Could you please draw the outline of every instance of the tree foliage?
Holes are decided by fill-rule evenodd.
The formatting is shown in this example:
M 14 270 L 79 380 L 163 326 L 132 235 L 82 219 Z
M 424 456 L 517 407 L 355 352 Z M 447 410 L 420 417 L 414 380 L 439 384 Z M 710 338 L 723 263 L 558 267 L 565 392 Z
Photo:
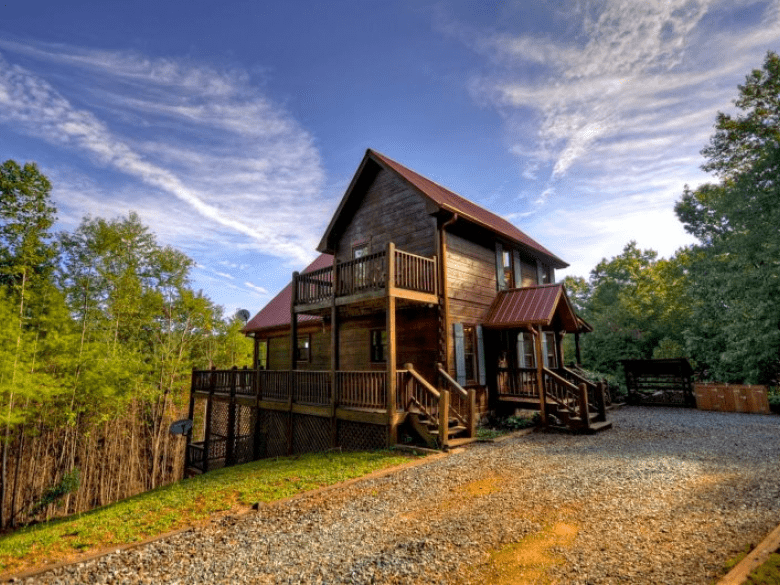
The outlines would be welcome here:
M 702 362 L 708 376 L 724 381 L 766 383 L 776 382 L 780 368 L 780 257 L 780 67 L 780 56 L 770 52 L 766 57 L 763 68 L 752 71 L 744 85 L 739 86 L 739 98 L 734 102 L 739 111 L 735 116 L 718 114 L 715 133 L 708 147 L 702 151 L 709 161 L 702 167 L 715 173 L 721 178 L 718 183 L 703 185 L 693 190 L 686 188 L 675 210 L 687 230 L 698 238 L 700 243 L 691 249 L 691 275 L 694 317 L 686 333 L 687 346 Z

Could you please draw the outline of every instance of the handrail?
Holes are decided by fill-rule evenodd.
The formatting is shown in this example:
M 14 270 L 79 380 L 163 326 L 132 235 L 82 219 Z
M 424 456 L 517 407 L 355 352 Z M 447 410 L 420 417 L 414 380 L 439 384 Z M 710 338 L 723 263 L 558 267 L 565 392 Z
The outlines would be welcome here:
M 454 389 L 463 397 L 466 398 L 468 397 L 468 392 L 456 381 L 444 370 L 441 364 L 437 364 L 437 368 L 438 372 L 450 385 Z
M 551 377 L 552 379 L 561 384 L 567 389 L 574 392 L 578 392 L 578 387 L 553 371 L 545 367 L 543 369 L 544 373 Z
M 569 376 L 575 379 L 577 384 L 584 383 L 588 386 L 596 386 L 596 383 L 592 382 L 580 374 L 566 367 L 562 367 L 558 369 L 562 371 Z
M 409 374 L 413 377 L 431 394 L 437 399 L 441 398 L 440 397 L 440 392 L 437 390 L 427 381 L 418 373 L 411 367 L 407 368 Z

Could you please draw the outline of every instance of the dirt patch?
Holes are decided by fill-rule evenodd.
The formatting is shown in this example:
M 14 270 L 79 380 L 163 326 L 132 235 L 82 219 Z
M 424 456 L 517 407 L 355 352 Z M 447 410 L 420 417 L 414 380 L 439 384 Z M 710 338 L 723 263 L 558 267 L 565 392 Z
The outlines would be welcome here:
M 552 566 L 564 562 L 552 551 L 556 547 L 567 547 L 572 544 L 578 533 L 578 528 L 575 524 L 567 522 L 558 522 L 545 528 L 540 532 L 530 535 L 518 542 L 506 546 L 501 549 L 490 553 L 490 560 L 475 576 L 474 582 L 487 582 L 498 585 L 515 585 L 548 584 L 552 583 L 547 576 L 547 570 Z

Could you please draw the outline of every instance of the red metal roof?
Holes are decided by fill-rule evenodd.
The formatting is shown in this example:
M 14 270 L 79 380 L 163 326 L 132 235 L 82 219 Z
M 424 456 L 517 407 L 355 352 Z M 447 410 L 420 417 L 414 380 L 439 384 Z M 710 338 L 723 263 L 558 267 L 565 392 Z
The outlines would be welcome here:
M 465 198 L 445 188 L 378 152 L 368 149 L 367 154 L 392 169 L 428 197 L 439 206 L 488 228 L 510 239 L 527 246 L 549 257 L 553 262 L 555 268 L 566 268 L 568 264 L 506 220 Z
M 572 332 L 578 330 L 579 324 L 562 284 L 552 284 L 533 287 L 506 290 L 499 293 L 490 308 L 483 323 L 483 327 L 494 328 L 506 328 L 521 327 L 527 325 L 539 325 L 548 326 L 552 323 L 554 316 L 558 313 L 566 330 Z
M 292 289 L 292 281 L 284 288 L 246 324 L 242 331 L 246 333 L 266 329 L 286 326 L 290 325 Z M 333 257 L 327 254 L 322 254 L 317 258 L 302 272 L 310 272 L 333 265 Z M 298 318 L 298 323 L 317 321 L 321 320 L 319 316 L 300 314 Z

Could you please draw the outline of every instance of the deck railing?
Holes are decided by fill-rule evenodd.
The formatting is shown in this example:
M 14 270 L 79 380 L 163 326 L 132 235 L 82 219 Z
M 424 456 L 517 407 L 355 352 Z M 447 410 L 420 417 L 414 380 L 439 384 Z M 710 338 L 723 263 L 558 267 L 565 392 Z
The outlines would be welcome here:
M 528 398 L 539 398 L 537 371 L 535 368 L 504 368 L 498 367 L 498 391 L 499 395 Z
M 442 383 L 450 392 L 450 401 L 449 405 L 450 415 L 455 417 L 459 424 L 466 427 L 468 437 L 475 437 L 477 425 L 476 414 L 476 396 L 474 388 L 466 390 L 451 377 L 441 364 L 437 364 L 437 372 Z
M 368 292 L 384 290 L 390 282 L 396 288 L 436 295 L 437 291 L 437 267 L 436 258 L 428 258 L 399 250 L 390 245 L 388 249 L 358 258 L 336 264 L 336 276 L 335 280 L 333 265 L 315 271 L 299 274 L 295 278 L 294 282 L 296 303 L 300 305 L 313 304 L 331 300 L 334 294 L 338 297 L 350 296 Z M 389 274 L 388 259 L 388 250 L 393 250 L 393 274 Z
M 385 409 L 387 405 L 387 373 L 379 371 L 336 371 L 337 400 L 338 405 L 344 407 L 378 409 Z
M 297 290 L 296 298 L 303 304 L 315 303 L 332 298 L 333 292 L 333 272 L 332 265 L 315 271 L 299 274 L 295 282 Z
M 428 258 L 401 251 L 402 250 L 395 250 L 395 286 L 399 288 L 432 294 L 436 294 L 437 290 L 436 273 L 436 262 L 435 258 Z

